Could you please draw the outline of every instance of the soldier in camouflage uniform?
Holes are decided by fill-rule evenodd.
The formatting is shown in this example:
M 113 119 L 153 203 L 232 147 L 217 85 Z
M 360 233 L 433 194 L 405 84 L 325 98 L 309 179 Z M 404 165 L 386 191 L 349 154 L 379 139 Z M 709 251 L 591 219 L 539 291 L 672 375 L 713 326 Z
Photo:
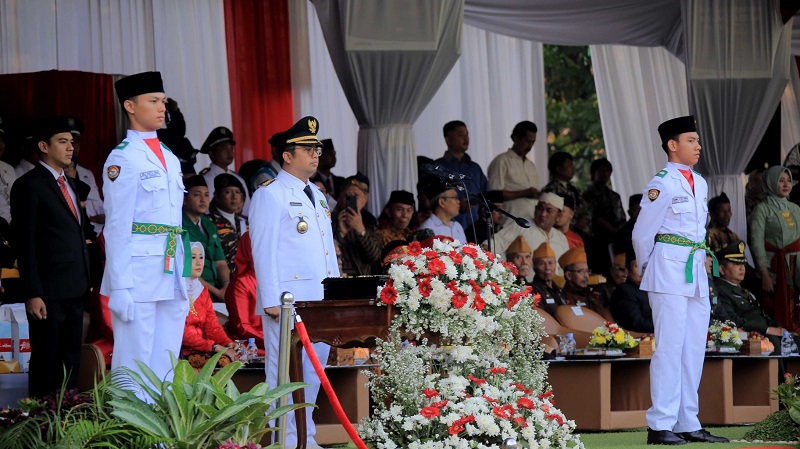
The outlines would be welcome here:
M 238 243 L 241 237 L 247 230 L 247 221 L 241 214 L 244 202 L 245 190 L 237 178 L 227 173 L 217 175 L 214 179 L 215 194 L 209 210 L 209 217 L 216 226 L 220 242 L 225 256 L 226 262 L 232 274 L 236 272 L 234 260 Z

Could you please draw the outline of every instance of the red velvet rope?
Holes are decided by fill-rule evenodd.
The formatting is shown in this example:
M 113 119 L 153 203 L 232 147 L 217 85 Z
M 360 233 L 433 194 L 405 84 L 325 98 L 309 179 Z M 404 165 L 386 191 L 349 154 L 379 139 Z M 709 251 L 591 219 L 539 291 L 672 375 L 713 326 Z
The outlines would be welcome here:
M 317 357 L 307 333 L 305 325 L 301 320 L 299 316 L 296 316 L 296 322 L 295 327 L 307 354 L 315 370 L 321 381 L 322 386 L 337 417 L 358 449 L 367 449 L 367 447 L 361 439 L 344 411 L 326 375 L 323 367 Z

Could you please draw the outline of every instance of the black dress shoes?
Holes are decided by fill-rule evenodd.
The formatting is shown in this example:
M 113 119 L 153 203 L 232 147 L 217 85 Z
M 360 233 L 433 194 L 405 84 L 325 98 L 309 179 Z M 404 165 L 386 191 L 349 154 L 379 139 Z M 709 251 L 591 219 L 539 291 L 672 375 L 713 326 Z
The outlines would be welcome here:
M 677 434 L 667 430 L 659 431 L 648 429 L 647 444 L 670 445 L 682 445 L 688 443 Z
M 683 439 L 690 442 L 697 442 L 720 443 L 724 443 L 729 442 L 728 438 L 715 436 L 711 434 L 706 430 L 701 428 L 699 430 L 691 432 L 685 432 L 677 433 L 678 436 Z

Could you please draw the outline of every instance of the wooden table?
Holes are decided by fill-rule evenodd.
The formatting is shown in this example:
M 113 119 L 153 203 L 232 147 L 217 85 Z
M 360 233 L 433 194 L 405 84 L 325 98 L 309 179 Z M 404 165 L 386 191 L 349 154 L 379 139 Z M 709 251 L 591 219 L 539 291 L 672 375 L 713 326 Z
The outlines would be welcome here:
M 582 430 L 607 430 L 646 427 L 645 412 L 651 406 L 649 373 L 650 358 L 620 358 L 616 359 L 593 359 L 558 361 L 549 361 L 548 380 L 553 388 L 556 406 Z M 705 425 L 713 424 L 722 425 L 758 422 L 778 409 L 778 402 L 772 399 L 770 391 L 778 385 L 778 357 L 758 357 L 731 355 L 706 357 L 698 394 L 700 406 L 699 419 Z

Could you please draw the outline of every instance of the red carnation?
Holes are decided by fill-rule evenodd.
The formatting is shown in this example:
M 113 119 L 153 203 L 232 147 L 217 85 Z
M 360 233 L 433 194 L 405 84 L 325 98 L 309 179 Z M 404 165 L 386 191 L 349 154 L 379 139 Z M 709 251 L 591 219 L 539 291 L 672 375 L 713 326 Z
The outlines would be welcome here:
M 510 419 L 514 415 L 515 411 L 513 407 L 509 404 L 501 407 L 495 406 L 493 408 L 493 414 L 499 418 L 504 419 Z
M 418 285 L 419 292 L 423 297 L 428 298 L 432 292 L 431 281 L 430 277 L 422 277 Z
M 435 258 L 437 259 L 430 260 L 427 267 L 430 272 L 435 275 L 444 274 L 446 269 L 445 263 L 441 259 Z
M 424 252 L 425 257 L 429 260 L 437 259 L 439 256 L 439 254 L 435 251 L 431 250 L 429 250 Z
M 467 245 L 463 247 L 462 246 L 461 250 L 463 254 L 468 256 L 474 259 L 478 256 L 478 252 L 476 248 L 471 245 Z
M 475 259 L 477 260 L 474 260 L 474 264 L 477 270 L 483 270 L 485 269 L 485 265 L 479 260 Z
M 485 308 L 486 304 L 485 300 L 479 295 L 476 295 L 473 301 L 472 308 L 478 311 L 482 311 Z
M 456 435 L 464 431 L 465 429 L 463 425 L 460 421 L 461 420 L 458 420 L 452 423 L 448 430 L 450 436 L 451 435 Z
M 458 290 L 458 285 L 457 281 L 453 280 L 452 280 L 445 284 L 445 288 L 449 290 L 454 293 L 456 293 Z
M 424 417 L 428 419 L 431 419 L 440 415 L 440 410 L 436 407 L 429 406 L 421 409 L 420 414 Z
M 507 269 L 512 272 L 514 276 L 518 276 L 519 272 L 517 268 L 513 263 L 505 261 L 501 261 L 500 263 Z
M 406 266 L 410 271 L 415 272 L 417 268 L 413 261 L 409 260 L 407 260 L 403 262 L 402 265 Z
M 442 400 L 444 401 L 440 401 L 434 402 L 430 405 L 433 407 L 439 408 L 440 409 L 445 407 L 448 403 L 448 401 L 446 400 Z
M 552 390 L 539 394 L 538 397 L 540 400 L 544 400 L 553 396 L 553 394 Z
M 423 393 L 427 399 L 431 399 L 439 395 L 439 392 L 433 389 L 431 389 L 427 388 L 423 390 Z
M 507 368 L 503 367 L 491 367 L 490 370 L 492 376 L 493 376 L 497 374 L 505 374 L 507 370 Z
M 507 308 L 510 310 L 520 301 L 523 295 L 522 293 L 512 293 L 509 297 Z
M 497 403 L 498 401 L 498 400 L 487 395 L 483 395 L 482 398 L 491 403 Z
M 541 294 L 537 293 L 532 297 L 534 298 L 533 305 L 534 308 L 538 307 L 540 303 L 541 299 Z
M 486 252 L 487 259 L 492 262 L 496 261 L 495 260 L 495 255 L 490 252 Z
M 471 279 L 467 281 L 472 288 L 474 293 L 479 294 L 481 293 L 481 286 L 475 281 Z
M 420 256 L 418 255 L 422 254 L 422 249 L 421 245 L 418 241 L 414 241 L 410 243 L 409 244 L 407 250 L 408 254 L 413 257 Z
M 389 279 L 381 291 L 380 298 L 383 303 L 387 305 L 391 305 L 395 303 L 397 298 L 398 293 L 396 289 L 394 288 L 392 279 Z
M 458 309 L 463 308 L 466 304 L 468 300 L 468 296 L 464 292 L 457 290 L 453 295 L 451 302 L 454 307 Z
M 559 414 L 547 414 L 546 413 L 545 418 L 554 420 L 557 421 L 562 427 L 565 423 L 564 417 Z
M 518 407 L 521 408 L 532 410 L 535 408 L 535 404 L 528 398 L 522 397 L 518 399 L 517 404 Z
M 462 256 L 455 251 L 453 250 L 448 253 L 448 255 L 455 264 L 459 264 L 463 263 Z
M 468 379 L 471 381 L 476 383 L 480 385 L 486 384 L 486 380 L 482 378 L 477 378 L 471 375 L 468 375 Z
M 520 416 L 521 417 L 518 417 L 514 418 L 514 422 L 522 428 L 524 428 L 528 427 L 528 424 L 524 418 Z

